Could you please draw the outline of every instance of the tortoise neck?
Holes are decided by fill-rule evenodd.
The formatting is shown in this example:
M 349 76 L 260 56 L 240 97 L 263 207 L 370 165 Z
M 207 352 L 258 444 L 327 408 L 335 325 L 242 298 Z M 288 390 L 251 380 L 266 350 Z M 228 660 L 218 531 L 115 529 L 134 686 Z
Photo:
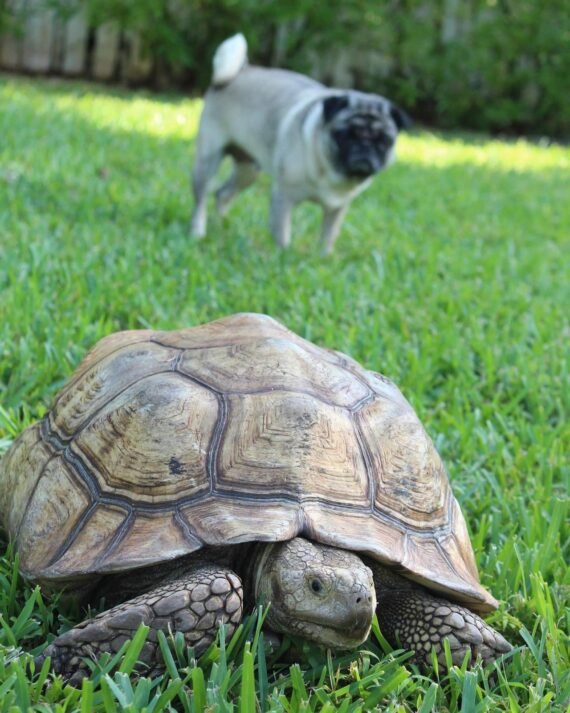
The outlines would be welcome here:
M 241 578 L 244 586 L 245 596 L 245 604 L 247 609 L 253 609 L 257 603 L 259 587 L 259 581 L 262 574 L 264 565 L 272 550 L 277 543 L 271 542 L 248 542 L 240 546 L 232 564 L 236 572 Z

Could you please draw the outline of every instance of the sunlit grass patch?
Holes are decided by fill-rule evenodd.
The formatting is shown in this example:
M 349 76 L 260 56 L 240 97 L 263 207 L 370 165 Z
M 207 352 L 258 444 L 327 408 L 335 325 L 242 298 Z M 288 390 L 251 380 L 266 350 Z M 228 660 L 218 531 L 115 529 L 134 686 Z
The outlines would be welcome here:
M 27 83 L 27 93 L 23 104 L 34 111 L 36 117 L 59 115 L 59 123 L 65 125 L 79 118 L 96 129 L 111 128 L 116 131 L 147 134 L 154 137 L 167 136 L 171 139 L 177 137 L 189 140 L 196 134 L 201 107 L 201 101 L 189 97 L 165 96 L 161 100 L 142 90 L 135 93 L 105 91 L 100 85 L 85 82 L 75 84 L 73 91 L 68 91 L 69 86 L 56 80 L 45 82 L 40 88 L 31 79 Z M 16 80 L 3 76 L 3 113 L 9 115 L 22 109 L 22 98 L 20 88 L 25 80 Z
M 471 134 L 457 135 L 443 135 L 421 130 L 417 135 L 401 137 L 398 146 L 398 155 L 400 159 L 409 163 L 438 167 L 446 167 L 467 164 L 499 171 L 514 173 L 535 173 L 546 170 L 561 169 L 570 170 L 570 157 L 567 149 L 558 145 L 551 145 L 525 139 L 498 140 Z

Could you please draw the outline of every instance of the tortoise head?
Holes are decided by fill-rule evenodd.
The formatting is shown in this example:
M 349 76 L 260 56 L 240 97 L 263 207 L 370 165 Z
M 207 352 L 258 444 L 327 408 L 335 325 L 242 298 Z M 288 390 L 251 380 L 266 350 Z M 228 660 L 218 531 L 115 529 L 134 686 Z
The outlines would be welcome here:
M 255 598 L 258 603 L 271 603 L 267 616 L 267 624 L 275 631 L 298 635 L 322 645 L 336 649 L 347 649 L 360 645 L 368 636 L 376 605 L 376 598 L 372 574 L 359 557 L 350 552 L 319 544 L 297 537 L 288 542 L 266 544 L 257 559 L 255 575 Z

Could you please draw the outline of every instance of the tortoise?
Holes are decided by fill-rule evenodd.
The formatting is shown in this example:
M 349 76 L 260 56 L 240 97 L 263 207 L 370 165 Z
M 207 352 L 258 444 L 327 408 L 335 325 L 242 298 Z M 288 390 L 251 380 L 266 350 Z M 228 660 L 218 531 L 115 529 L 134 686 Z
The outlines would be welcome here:
M 431 648 L 444 663 L 443 639 L 448 638 L 453 661 L 458 664 L 466 654 L 491 662 L 511 646 L 478 615 L 494 610 L 498 603 L 480 583 L 467 528 L 441 460 L 411 406 L 391 380 L 363 368 L 349 356 L 313 345 L 264 314 L 236 314 L 210 323 L 178 331 L 124 330 L 101 339 L 83 360 L 44 418 L 26 429 L 8 450 L 0 465 L 0 521 L 16 546 L 23 576 L 51 588 L 59 588 L 84 602 L 104 602 L 108 608 L 54 639 L 40 658 L 51 656 L 53 668 L 75 682 L 87 671 L 84 658 L 118 650 L 143 621 L 151 628 L 140 658 L 151 673 L 161 669 L 157 630 L 180 632 L 198 655 L 213 641 L 222 622 L 230 635 L 249 606 L 271 602 L 265 623 L 274 631 L 293 633 L 332 649 L 351 649 L 367 639 L 375 611 L 385 638 L 393 645 L 412 649 L 418 662 L 429 661 Z

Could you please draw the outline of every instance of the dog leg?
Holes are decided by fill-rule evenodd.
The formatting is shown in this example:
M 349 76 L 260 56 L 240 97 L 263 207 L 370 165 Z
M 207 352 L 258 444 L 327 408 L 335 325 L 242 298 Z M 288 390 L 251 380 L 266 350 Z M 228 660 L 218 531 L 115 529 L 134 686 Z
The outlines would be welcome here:
M 211 182 L 215 175 L 223 156 L 222 150 L 217 150 L 207 154 L 199 152 L 196 158 L 192 174 L 192 183 L 195 201 L 195 204 L 190 226 L 190 232 L 194 237 L 201 238 L 206 234 L 207 216 L 207 200 L 208 192 Z
M 331 255 L 335 241 L 339 233 L 341 225 L 348 208 L 348 204 L 337 208 L 330 208 L 323 205 L 323 220 L 321 232 L 321 254 L 324 256 Z
M 270 215 L 270 229 L 273 236 L 279 247 L 286 248 L 290 245 L 291 239 L 291 216 L 293 205 L 292 201 L 285 195 L 281 189 L 277 187 L 273 187 L 271 196 Z
M 220 215 L 224 216 L 228 210 L 235 196 L 250 186 L 256 179 L 259 172 L 258 166 L 252 161 L 234 161 L 234 169 L 230 177 L 216 192 L 216 201 L 217 209 Z

